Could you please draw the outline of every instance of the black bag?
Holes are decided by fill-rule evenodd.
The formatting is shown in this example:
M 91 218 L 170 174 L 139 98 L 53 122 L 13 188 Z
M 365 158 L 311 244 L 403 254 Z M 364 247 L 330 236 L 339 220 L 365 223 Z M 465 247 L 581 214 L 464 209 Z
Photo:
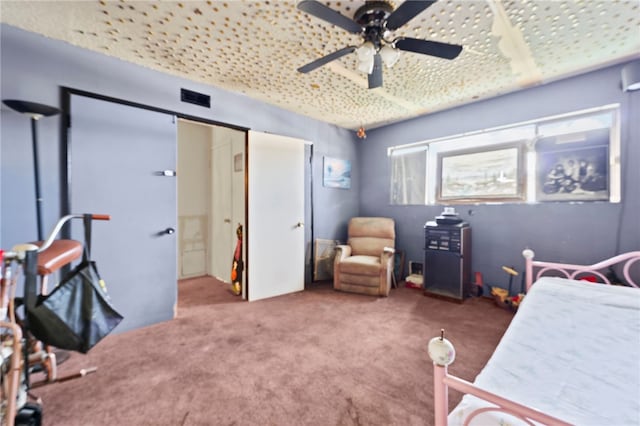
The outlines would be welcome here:
M 45 296 L 39 295 L 34 302 L 35 286 L 31 286 L 26 281 L 27 291 L 33 293 L 25 301 L 27 311 L 28 327 L 33 335 L 44 343 L 61 349 L 72 350 L 86 353 L 117 326 L 123 318 L 112 305 L 103 280 L 99 276 L 95 262 L 90 259 L 91 223 L 90 215 L 85 215 L 84 221 L 85 231 L 85 242 L 83 258 L 80 264 L 73 269 L 59 284 L 51 293 Z

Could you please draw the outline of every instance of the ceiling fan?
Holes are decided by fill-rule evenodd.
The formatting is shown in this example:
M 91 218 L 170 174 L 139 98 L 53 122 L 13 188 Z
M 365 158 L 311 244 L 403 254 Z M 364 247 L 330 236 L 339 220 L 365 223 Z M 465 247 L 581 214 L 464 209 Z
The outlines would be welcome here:
M 404 1 L 395 11 L 388 1 L 368 1 L 354 13 L 353 20 L 315 0 L 302 0 L 297 5 L 298 9 L 355 34 L 361 35 L 365 41 L 359 46 L 348 46 L 313 61 L 297 69 L 300 73 L 307 73 L 353 52 L 357 53 L 359 62 L 358 69 L 368 74 L 368 89 L 376 88 L 382 86 L 382 67 L 383 61 L 389 68 L 397 61 L 400 50 L 429 55 L 446 59 L 455 59 L 462 50 L 462 46 L 407 37 L 400 37 L 392 40 L 388 40 L 389 33 L 405 24 L 433 4 L 436 0 L 415 1 L 411 0 Z

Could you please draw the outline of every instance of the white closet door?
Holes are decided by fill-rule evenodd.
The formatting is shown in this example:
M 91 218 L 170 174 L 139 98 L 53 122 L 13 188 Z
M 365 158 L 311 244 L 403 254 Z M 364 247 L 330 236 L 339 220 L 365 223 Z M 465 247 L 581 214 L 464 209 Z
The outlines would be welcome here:
M 248 270 L 248 297 L 251 301 L 304 290 L 304 258 L 305 254 L 304 225 L 304 160 L 305 142 L 298 139 L 250 131 L 248 147 L 248 179 L 249 183 L 248 200 Z

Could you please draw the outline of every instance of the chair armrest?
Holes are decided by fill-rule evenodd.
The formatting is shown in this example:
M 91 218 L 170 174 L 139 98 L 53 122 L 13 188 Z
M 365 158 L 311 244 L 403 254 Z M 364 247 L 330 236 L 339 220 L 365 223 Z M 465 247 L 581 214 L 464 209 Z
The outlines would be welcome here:
M 347 245 L 337 245 L 335 248 L 335 258 L 334 262 L 338 263 L 350 256 L 352 251 L 351 246 Z
M 392 263 L 391 259 L 393 258 L 395 251 L 395 249 L 390 247 L 384 247 L 380 259 L 382 265 L 388 264 L 390 268 L 391 266 L 392 268 Z

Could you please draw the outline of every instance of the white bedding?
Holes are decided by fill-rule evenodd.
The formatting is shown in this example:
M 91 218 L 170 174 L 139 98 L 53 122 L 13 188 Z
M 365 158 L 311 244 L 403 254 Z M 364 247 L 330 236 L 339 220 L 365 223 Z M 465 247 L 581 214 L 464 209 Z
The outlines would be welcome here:
M 543 277 L 535 283 L 523 302 L 493 355 L 474 382 L 479 387 L 576 425 L 615 426 L 640 426 L 640 290 L 626 287 L 603 285 L 557 278 Z M 476 408 L 490 404 L 470 395 L 465 395 L 459 405 L 449 414 L 449 425 L 462 425 L 465 417 Z M 480 414 L 471 425 L 514 425 L 522 423 L 502 413 Z

